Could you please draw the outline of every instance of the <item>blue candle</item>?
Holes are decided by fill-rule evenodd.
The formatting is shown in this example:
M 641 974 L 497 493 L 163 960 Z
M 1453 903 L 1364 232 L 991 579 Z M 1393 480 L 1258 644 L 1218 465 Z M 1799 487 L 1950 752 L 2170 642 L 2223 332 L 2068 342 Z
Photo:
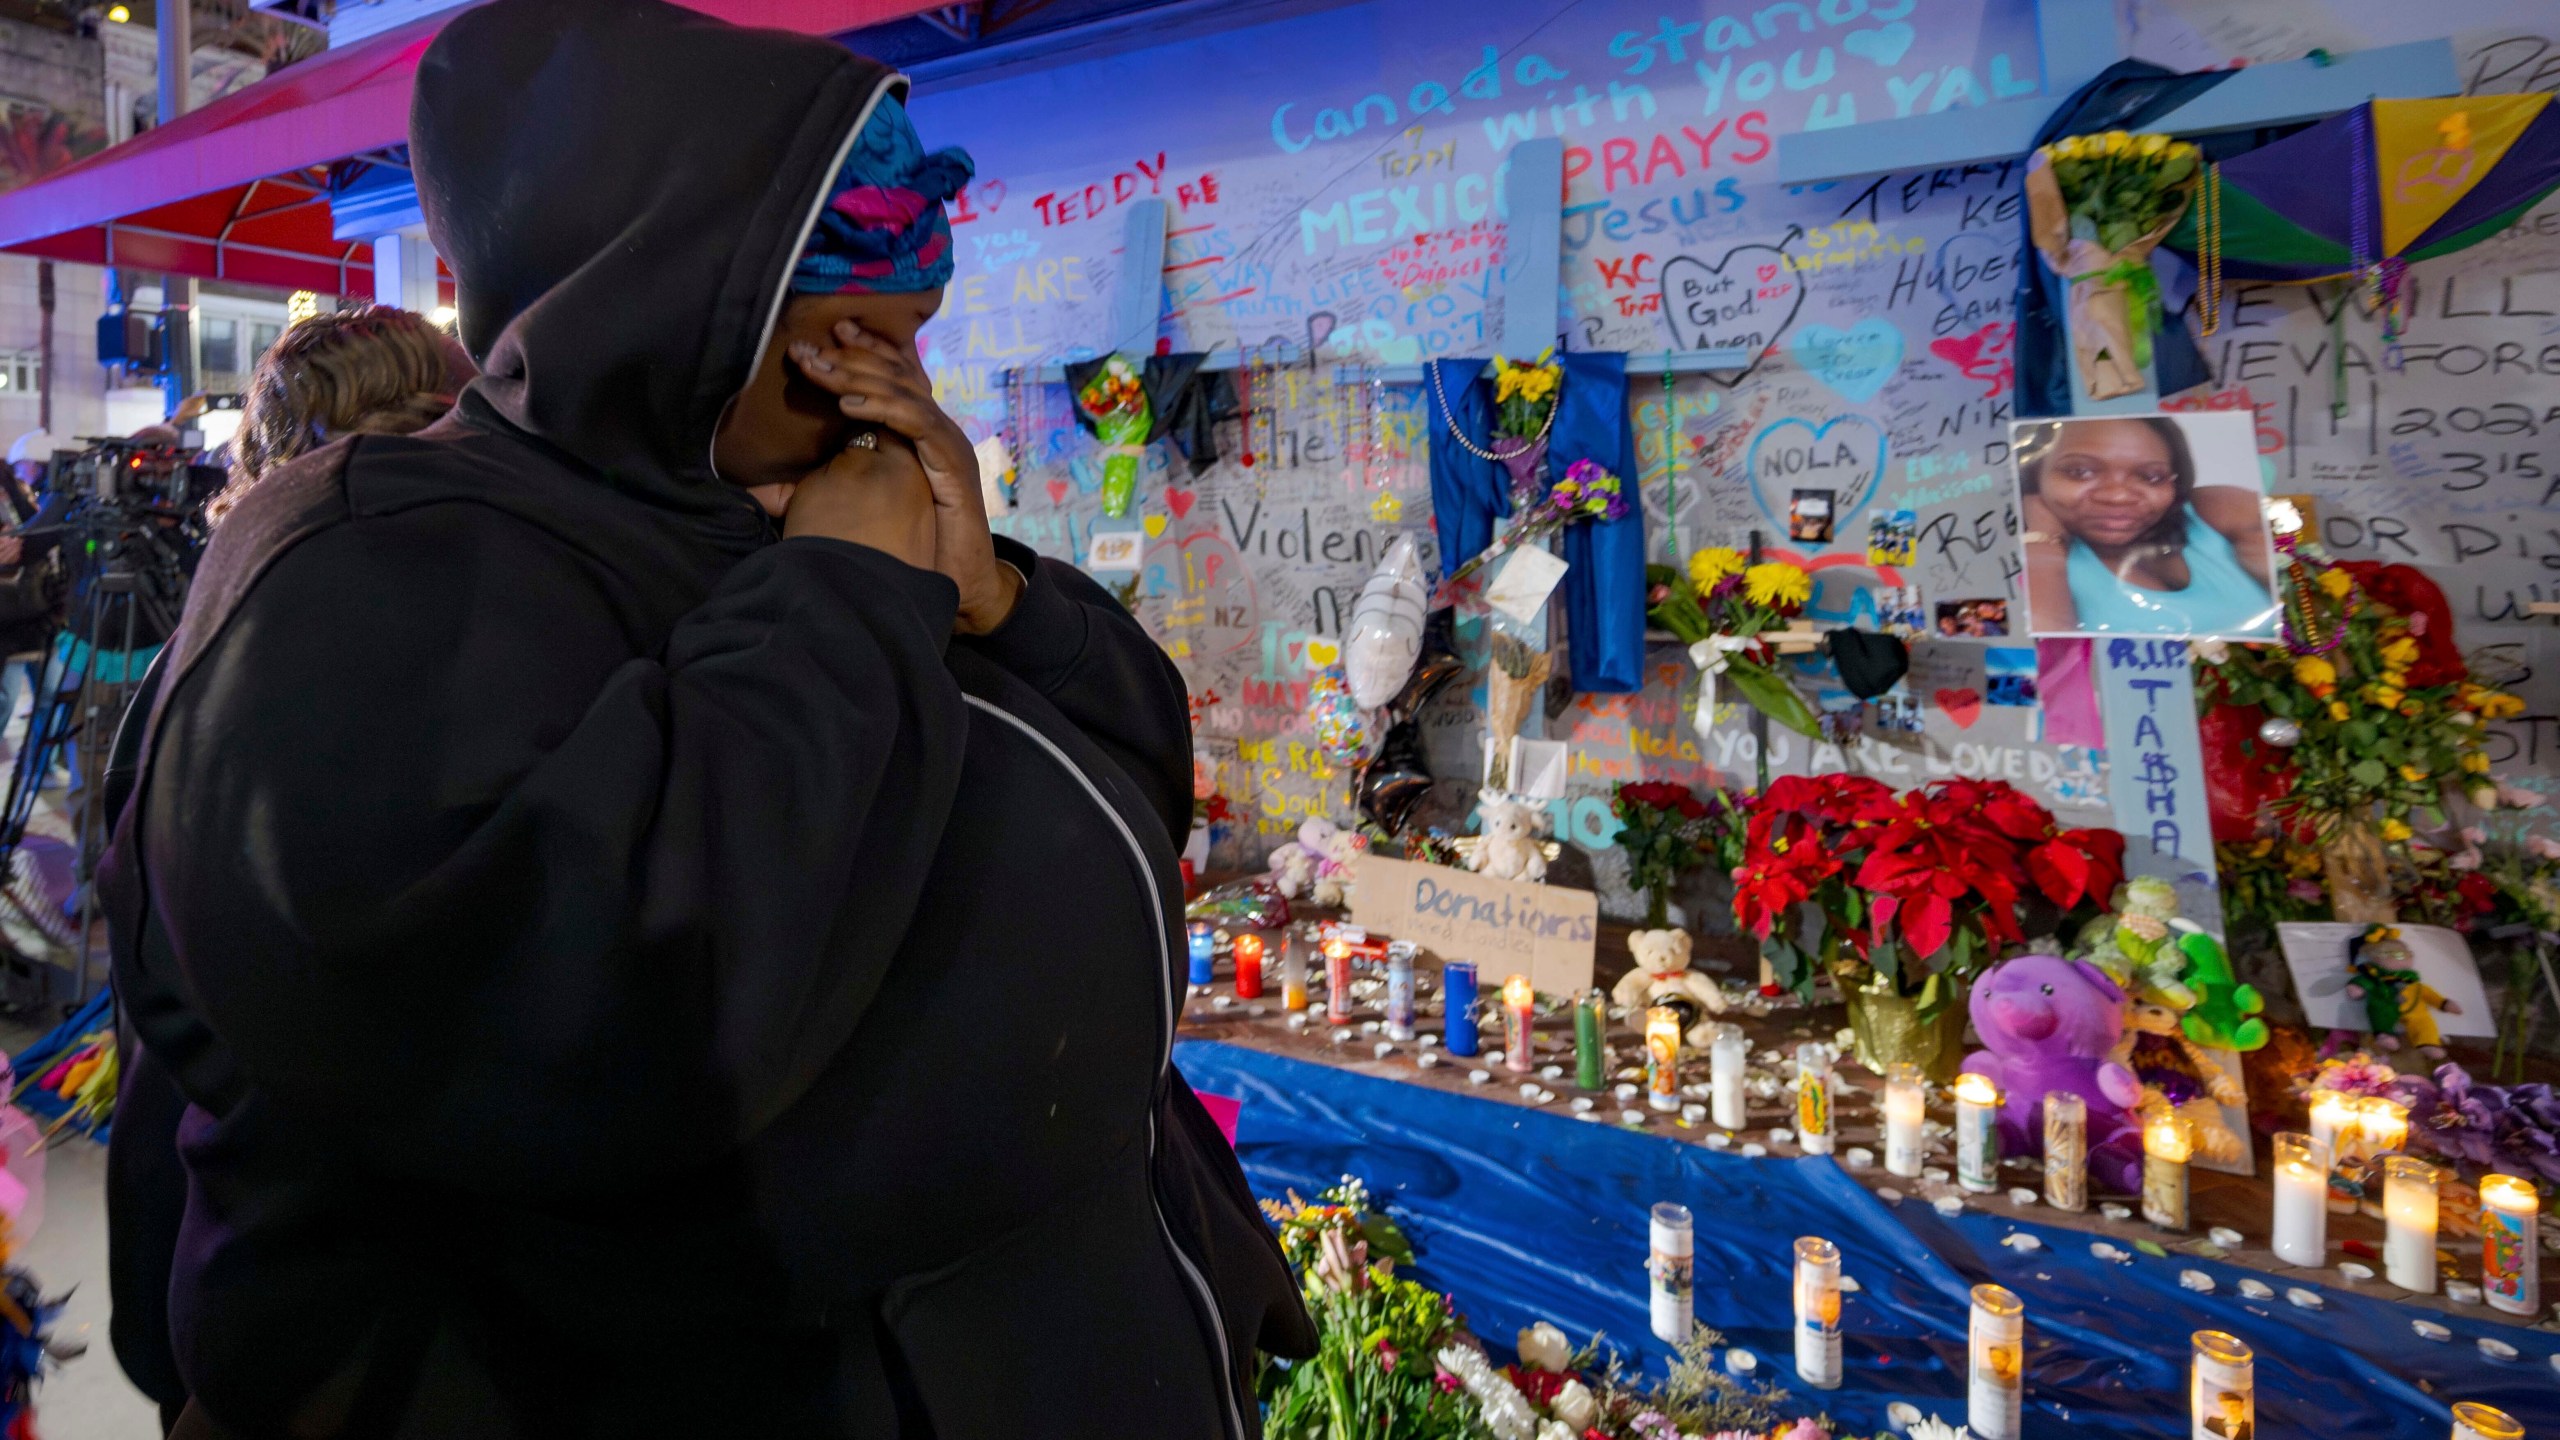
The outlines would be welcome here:
M 1476 1056 L 1479 1050 L 1475 1012 L 1478 990 L 1477 965 L 1471 961 L 1449 960 L 1444 963 L 1442 980 L 1445 1003 L 1445 1047 L 1450 1054 L 1462 1057 Z
M 1188 930 L 1189 960 L 1189 984 L 1196 987 L 1210 986 L 1214 979 L 1214 945 L 1212 927 L 1204 922 L 1192 924 Z

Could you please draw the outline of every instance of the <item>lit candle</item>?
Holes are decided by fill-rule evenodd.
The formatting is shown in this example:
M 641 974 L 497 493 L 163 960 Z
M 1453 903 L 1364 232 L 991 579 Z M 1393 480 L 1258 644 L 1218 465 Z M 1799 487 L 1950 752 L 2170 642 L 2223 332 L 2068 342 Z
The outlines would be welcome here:
M 2147 1222 L 2167 1230 L 2184 1231 L 2189 1225 L 2189 1166 L 2193 1141 L 2187 1121 L 2165 1110 L 2151 1117 L 2143 1129 L 2144 1157 L 2140 1211 Z
M 1682 1029 L 1680 1011 L 1668 1006 L 1655 1006 L 1646 1011 L 1645 1035 L 1647 1051 L 1646 1074 L 1649 1105 L 1657 1111 L 1676 1111 L 1680 1104 L 1677 1073 Z
M 1665 1201 L 1651 1207 L 1649 1268 L 1652 1330 L 1656 1337 L 1676 1346 L 1689 1339 L 1693 1318 L 1692 1270 L 1694 1254 L 1694 1221 L 1687 1206 Z
M 1968 1191 L 1988 1193 L 1998 1189 L 1997 1168 L 2001 1154 L 1997 1123 L 2003 1095 L 1989 1078 L 1969 1072 L 1960 1076 L 1954 1088 L 1959 1184 Z
M 1710 1048 L 1711 1070 L 1711 1120 L 1714 1125 L 1729 1131 L 1742 1129 L 1747 1122 L 1746 1101 L 1744 1084 L 1749 1048 L 1747 1037 L 1739 1027 L 1728 1023 L 1715 1027 Z
M 1910 1178 L 1919 1177 L 1925 1164 L 1925 1127 L 1926 1084 L 1919 1067 L 1905 1062 L 1892 1065 L 1884 1092 L 1885 1163 L 1890 1174 Z
M 1606 1041 L 1608 994 L 1597 987 L 1585 992 L 1575 1007 L 1577 1082 L 1584 1090 L 1596 1091 L 1607 1086 L 1607 1064 Z
M 2072 1091 L 2051 1091 L 2043 1099 L 2044 1189 L 2046 1203 L 2063 1212 L 2082 1212 L 2087 1208 L 2087 1162 L 2086 1107 L 2084 1098 Z
M 2356 1159 L 2361 1139 L 2361 1108 L 2359 1098 L 2326 1089 L 2316 1089 L 2308 1097 L 2310 1139 L 2325 1147 L 2332 1173 L 2326 1192 L 2326 1209 L 2331 1213 L 2352 1214 L 2356 1208 L 2355 1193 L 2342 1182 L 2342 1167 Z
M 1352 1018 L 1351 1001 L 1351 945 L 1339 936 L 1323 941 L 1322 948 L 1325 957 L 1328 986 L 1327 1019 L 1337 1025 Z
M 1977 1440 L 2018 1440 L 2021 1432 L 2023 1349 L 2023 1304 L 2015 1294 L 1994 1283 L 1972 1286 L 1972 1306 L 1969 1330 L 1968 1432 Z
M 1842 1382 L 1842 1354 L 1839 1323 L 1841 1306 L 1841 1259 L 1839 1249 L 1827 1239 L 1804 1236 L 1795 1242 L 1795 1334 L 1796 1366 L 1800 1378 L 1813 1389 L 1837 1389 Z
M 1233 956 L 1235 968 L 1235 995 L 1241 999 L 1257 999 L 1263 994 L 1263 967 L 1265 955 L 1265 941 L 1259 934 L 1240 934 L 1233 940 Z
M 1478 1003 L 1478 970 L 1474 961 L 1452 959 L 1443 961 L 1442 986 L 1444 1005 L 1444 1047 L 1450 1055 L 1463 1058 L 1479 1054 L 1479 1026 L 1475 1011 Z
M 2382 1162 L 2386 1234 L 2384 1253 L 2386 1276 L 2395 1286 L 2417 1293 L 2432 1293 L 2436 1287 L 2436 1240 L 2438 1225 L 2438 1172 L 2434 1166 L 2408 1155 L 2389 1155 Z
M 1286 1013 L 1303 1014 L 1309 1007 L 1308 978 L 1306 946 L 1303 937 L 1284 937 L 1282 963 L 1283 1008 Z
M 2506 1313 L 2530 1316 L 2538 1313 L 2538 1193 L 2530 1181 L 2509 1175 L 2491 1173 L 2480 1180 L 2481 1222 L 2484 1249 L 2481 1285 L 2489 1305 Z
M 2524 1440 L 2526 1432 L 2521 1424 L 2504 1411 L 2481 1402 L 2462 1401 L 2452 1404 L 2452 1426 L 2450 1440 Z
M 2291 1265 L 2313 1267 L 2326 1265 L 2326 1208 L 2331 1152 L 2321 1138 L 2298 1132 L 2281 1132 L 2273 1138 L 2275 1170 L 2272 1247 L 2278 1258 Z
M 1836 1087 L 1831 1048 L 1816 1041 L 1797 1046 L 1797 1112 L 1799 1144 L 1807 1154 L 1828 1155 L 1836 1149 L 1835 1109 Z
M 1533 1010 L 1535 994 L 1531 981 L 1524 975 L 1514 974 L 1506 980 L 1501 993 L 1504 1006 L 1504 1033 L 1505 1065 L 1511 1071 L 1525 1073 L 1535 1069 L 1532 1040 Z
M 1205 922 L 1196 922 L 1188 927 L 1189 983 L 1192 987 L 1208 987 L 1214 981 L 1214 942 L 1212 926 Z
M 2192 1334 L 2191 1383 L 2191 1434 L 2198 1440 L 2234 1440 L 2255 1436 L 2254 1411 L 2254 1354 L 2248 1345 L 2224 1331 L 2200 1330 Z
M 2409 1113 L 2406 1105 L 2378 1096 L 2363 1097 L 2358 1106 L 2358 1154 L 2367 1158 L 2399 1152 L 2405 1144 L 2409 1125 Z
M 1415 1032 L 1415 946 L 1410 942 L 1399 941 L 1390 943 L 1387 953 L 1387 984 L 1384 1032 L 1389 1040 L 1410 1042 Z

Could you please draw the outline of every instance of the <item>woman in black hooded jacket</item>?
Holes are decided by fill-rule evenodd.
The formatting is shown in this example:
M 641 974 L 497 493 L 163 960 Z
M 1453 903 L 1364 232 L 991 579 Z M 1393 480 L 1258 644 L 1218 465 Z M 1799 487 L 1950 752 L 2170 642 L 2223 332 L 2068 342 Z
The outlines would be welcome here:
M 1188 823 L 1188 738 L 1180 677 L 1125 612 L 1079 573 L 988 536 L 967 443 L 933 404 L 912 344 L 940 291 L 814 293 L 804 280 L 834 214 L 899 236 L 823 256 L 855 279 L 934 268 L 939 205 L 902 228 L 843 186 L 905 82 L 834 45 L 723 25 L 655 0 L 497 0 L 450 23 L 419 68 L 411 152 L 430 229 L 459 281 L 463 338 L 484 369 L 449 419 L 411 437 L 354 437 L 271 474 L 221 526 L 171 648 L 108 886 L 130 1024 L 189 1102 L 177 1135 L 189 1179 L 168 1327 L 203 1433 L 257 1436 L 1251 1436 L 1253 1348 L 1302 1354 L 1313 1341 L 1278 1251 L 1218 1134 L 1167 1058 L 1183 972 L 1175 843 Z

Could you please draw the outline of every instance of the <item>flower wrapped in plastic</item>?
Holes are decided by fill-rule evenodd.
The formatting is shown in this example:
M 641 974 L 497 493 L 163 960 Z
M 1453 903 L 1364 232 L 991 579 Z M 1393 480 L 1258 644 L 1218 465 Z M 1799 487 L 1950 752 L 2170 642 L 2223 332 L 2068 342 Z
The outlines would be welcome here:
M 1123 356 L 1113 354 L 1079 392 L 1076 402 L 1090 420 L 1103 447 L 1102 505 L 1105 516 L 1125 519 L 1133 502 L 1139 464 L 1152 423 L 1151 407 L 1135 366 Z
M 2146 257 L 2181 219 L 2202 173 L 2198 148 L 2164 135 L 2113 131 L 2098 135 L 2066 136 L 2031 155 L 2025 182 L 2033 243 L 2049 268 L 2069 282 L 2068 325 L 2088 396 L 2103 399 L 2139 392 L 2149 383 L 2151 336 L 2161 297 Z
M 1781 561 L 1749 562 L 1742 552 L 1726 547 L 1707 547 L 1693 554 L 1685 573 L 1663 565 L 1648 566 L 1648 621 L 1689 643 L 1692 661 L 1700 667 L 1700 689 L 1692 724 L 1702 736 L 1711 732 L 1720 679 L 1729 681 L 1742 698 L 1777 723 L 1810 737 L 1820 733 L 1820 717 L 1778 668 L 1775 651 L 1757 637 L 1788 626 L 1811 598 L 1811 577 L 1800 567 Z

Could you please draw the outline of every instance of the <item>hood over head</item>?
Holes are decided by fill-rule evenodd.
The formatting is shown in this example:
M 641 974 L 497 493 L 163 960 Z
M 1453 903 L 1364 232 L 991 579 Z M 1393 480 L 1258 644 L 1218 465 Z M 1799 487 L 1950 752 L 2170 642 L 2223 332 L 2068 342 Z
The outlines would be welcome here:
M 463 397 L 466 414 L 496 417 L 593 468 L 618 489 L 664 508 L 755 521 L 753 504 L 714 473 L 710 444 L 724 409 L 744 387 L 785 300 L 794 262 L 850 146 L 882 96 L 904 96 L 904 77 L 833 43 L 780 31 L 741 28 L 658 0 L 495 0 L 454 19 L 431 45 L 418 70 L 410 124 L 413 169 L 430 236 L 456 277 L 461 338 L 484 372 Z

